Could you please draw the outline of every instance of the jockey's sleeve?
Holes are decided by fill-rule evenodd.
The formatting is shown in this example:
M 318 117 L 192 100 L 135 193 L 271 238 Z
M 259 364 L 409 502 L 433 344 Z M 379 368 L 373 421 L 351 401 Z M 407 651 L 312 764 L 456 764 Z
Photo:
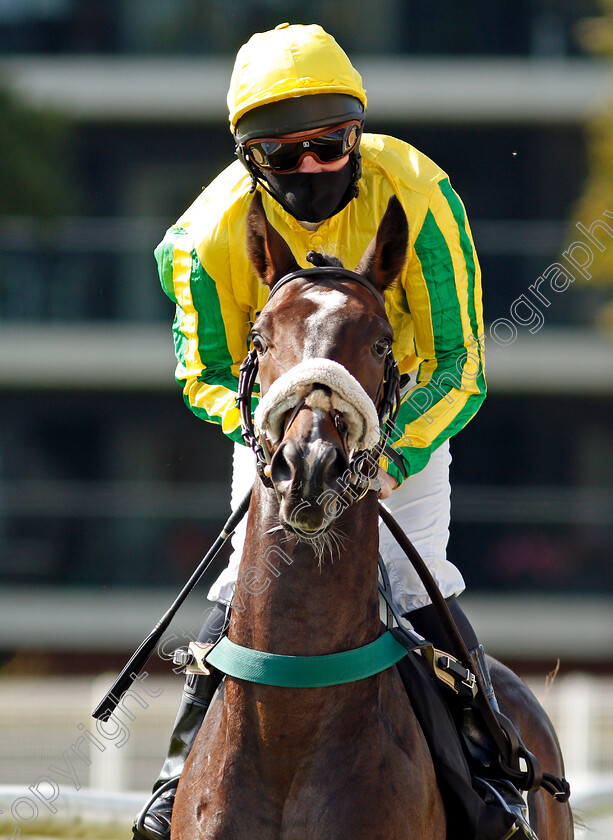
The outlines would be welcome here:
M 420 363 L 416 385 L 403 395 L 391 445 L 402 454 L 408 476 L 417 472 L 426 465 L 432 451 L 464 427 L 477 411 L 486 395 L 483 355 L 483 322 L 480 268 L 463 204 L 445 176 L 433 189 L 423 223 L 417 235 L 403 280 L 407 301 L 415 325 L 415 347 Z M 382 464 L 400 484 L 405 476 L 391 460 Z
M 176 306 L 173 327 L 174 346 L 177 363 L 175 378 L 182 388 L 185 404 L 200 418 L 220 425 L 224 433 L 234 440 L 242 443 L 239 410 L 236 404 L 239 365 L 247 349 L 247 335 L 249 328 L 244 312 L 233 312 L 232 334 L 234 360 L 230 347 L 227 306 L 224 319 L 220 297 L 225 290 L 217 286 L 200 261 L 188 230 L 178 225 L 169 230 L 155 252 L 162 287 Z

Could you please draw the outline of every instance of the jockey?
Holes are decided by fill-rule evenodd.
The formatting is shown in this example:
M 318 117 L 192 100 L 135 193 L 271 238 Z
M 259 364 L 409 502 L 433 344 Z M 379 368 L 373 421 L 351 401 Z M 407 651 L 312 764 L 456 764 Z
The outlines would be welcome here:
M 373 237 L 391 194 L 398 196 L 409 223 L 409 254 L 403 273 L 384 298 L 395 337 L 393 349 L 402 375 L 402 399 L 389 459 L 381 459 L 381 497 L 427 563 L 473 656 L 494 707 L 496 702 L 482 648 L 456 597 L 465 589 L 461 573 L 446 557 L 450 515 L 449 438 L 465 426 L 479 408 L 486 394 L 482 352 L 483 329 L 480 270 L 464 208 L 443 170 L 413 147 L 393 137 L 363 133 L 367 100 L 360 76 L 335 40 L 318 25 L 280 25 L 274 30 L 254 35 L 238 52 L 228 94 L 229 116 L 238 159 L 211 182 L 155 249 L 162 286 L 177 308 L 173 327 L 177 360 L 176 376 L 188 406 L 199 418 L 216 423 L 235 442 L 232 499 L 234 508 L 252 484 L 256 476 L 254 454 L 243 445 L 236 399 L 238 368 L 248 349 L 248 333 L 270 290 L 260 283 L 246 252 L 245 222 L 254 190 L 260 190 L 267 218 L 285 239 L 299 263 L 310 250 L 336 255 L 348 269 L 355 267 Z M 219 680 L 199 674 L 188 678 L 167 758 L 154 790 L 161 794 L 141 812 L 133 837 L 168 838 L 177 780 Z M 418 575 L 385 527 L 380 527 L 380 552 L 388 572 L 394 603 L 415 629 L 442 650 L 451 648 Z M 247 518 L 235 532 L 231 562 L 209 591 L 209 599 L 217 603 L 199 637 L 206 642 L 219 637 L 234 592 Z M 535 838 L 526 820 L 523 800 L 513 786 L 502 781 L 496 789 L 517 819 L 505 837 Z

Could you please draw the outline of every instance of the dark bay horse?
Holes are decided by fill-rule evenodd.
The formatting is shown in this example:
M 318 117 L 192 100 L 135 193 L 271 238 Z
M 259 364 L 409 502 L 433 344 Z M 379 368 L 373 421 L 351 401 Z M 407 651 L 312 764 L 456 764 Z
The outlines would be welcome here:
M 172 840 L 442 840 L 447 836 L 445 814 L 427 744 L 395 667 L 345 684 L 309 688 L 277 687 L 228 676 L 210 709 L 190 755 L 177 791 L 172 827 Z M 308 395 L 286 407 L 280 392 L 276 421 L 268 418 L 272 459 L 253 488 L 248 527 L 228 636 L 231 641 L 246 648 L 276 654 L 313 657 L 357 649 L 381 635 L 378 594 L 378 499 L 372 489 L 332 518 L 321 498 L 337 490 L 349 464 L 348 443 L 363 434 L 358 417 L 346 415 L 333 400 L 333 386 L 316 378 Z M 300 269 L 283 238 L 268 223 L 257 193 L 248 218 L 248 248 L 256 272 L 275 291 L 253 325 L 252 341 L 258 357 L 262 395 L 309 360 L 331 360 L 352 376 L 375 405 L 380 404 L 386 354 L 393 337 L 381 295 L 405 265 L 408 233 L 406 219 L 400 204 L 393 199 L 357 271 L 376 287 L 327 274 L 316 279 L 304 274 L 277 286 L 277 280 Z M 495 666 L 494 677 L 501 705 L 516 723 L 528 747 L 550 772 L 562 774 L 560 753 L 550 723 L 526 687 L 503 666 Z M 540 840 L 570 840 L 573 831 L 569 808 L 536 795 Z

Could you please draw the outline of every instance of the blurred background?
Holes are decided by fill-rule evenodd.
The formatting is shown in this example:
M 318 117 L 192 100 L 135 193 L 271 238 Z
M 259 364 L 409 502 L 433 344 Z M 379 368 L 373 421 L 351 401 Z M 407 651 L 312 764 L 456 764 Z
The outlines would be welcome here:
M 173 376 L 172 307 L 159 286 L 152 251 L 166 229 L 234 155 L 224 102 L 234 56 L 244 40 L 283 21 L 320 23 L 337 38 L 362 74 L 369 97 L 368 129 L 408 140 L 444 168 L 466 205 L 483 270 L 489 397 L 477 418 L 452 441 L 453 521 L 449 553 L 467 579 L 466 606 L 488 648 L 529 679 L 558 726 L 574 781 L 592 792 L 613 773 L 613 183 L 613 2 L 605 0 L 310 0 L 0 0 L 0 692 L 2 704 L 0 784 L 29 784 L 73 742 L 117 670 L 162 614 L 216 536 L 228 512 L 231 446 L 215 427 L 201 423 L 186 409 Z M 159 767 L 181 685 L 161 653 L 147 667 L 164 693 L 137 712 L 130 745 L 92 758 L 83 784 L 115 790 L 146 789 Z M 167 643 L 197 631 L 206 606 L 206 580 L 177 617 Z

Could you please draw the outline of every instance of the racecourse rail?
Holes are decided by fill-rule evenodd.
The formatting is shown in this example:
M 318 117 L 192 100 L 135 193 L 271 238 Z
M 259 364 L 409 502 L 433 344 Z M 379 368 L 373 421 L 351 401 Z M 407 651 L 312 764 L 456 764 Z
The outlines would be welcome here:
M 93 679 L 81 677 L 5 677 L 0 680 L 0 741 L 3 745 L 0 762 L 0 834 L 11 838 L 15 826 L 22 826 L 24 838 L 41 825 L 41 836 L 49 834 L 50 819 L 54 837 L 68 836 L 72 825 L 84 823 L 128 826 L 159 769 L 177 707 L 182 685 L 182 677 L 143 676 L 135 682 L 130 700 L 118 710 L 107 725 L 93 720 L 90 713 L 116 675 L 104 674 Z M 531 678 L 527 680 L 555 723 L 565 755 L 567 774 L 573 789 L 572 806 L 584 827 L 577 830 L 577 840 L 613 836 L 613 677 L 596 677 L 579 672 L 549 681 Z

